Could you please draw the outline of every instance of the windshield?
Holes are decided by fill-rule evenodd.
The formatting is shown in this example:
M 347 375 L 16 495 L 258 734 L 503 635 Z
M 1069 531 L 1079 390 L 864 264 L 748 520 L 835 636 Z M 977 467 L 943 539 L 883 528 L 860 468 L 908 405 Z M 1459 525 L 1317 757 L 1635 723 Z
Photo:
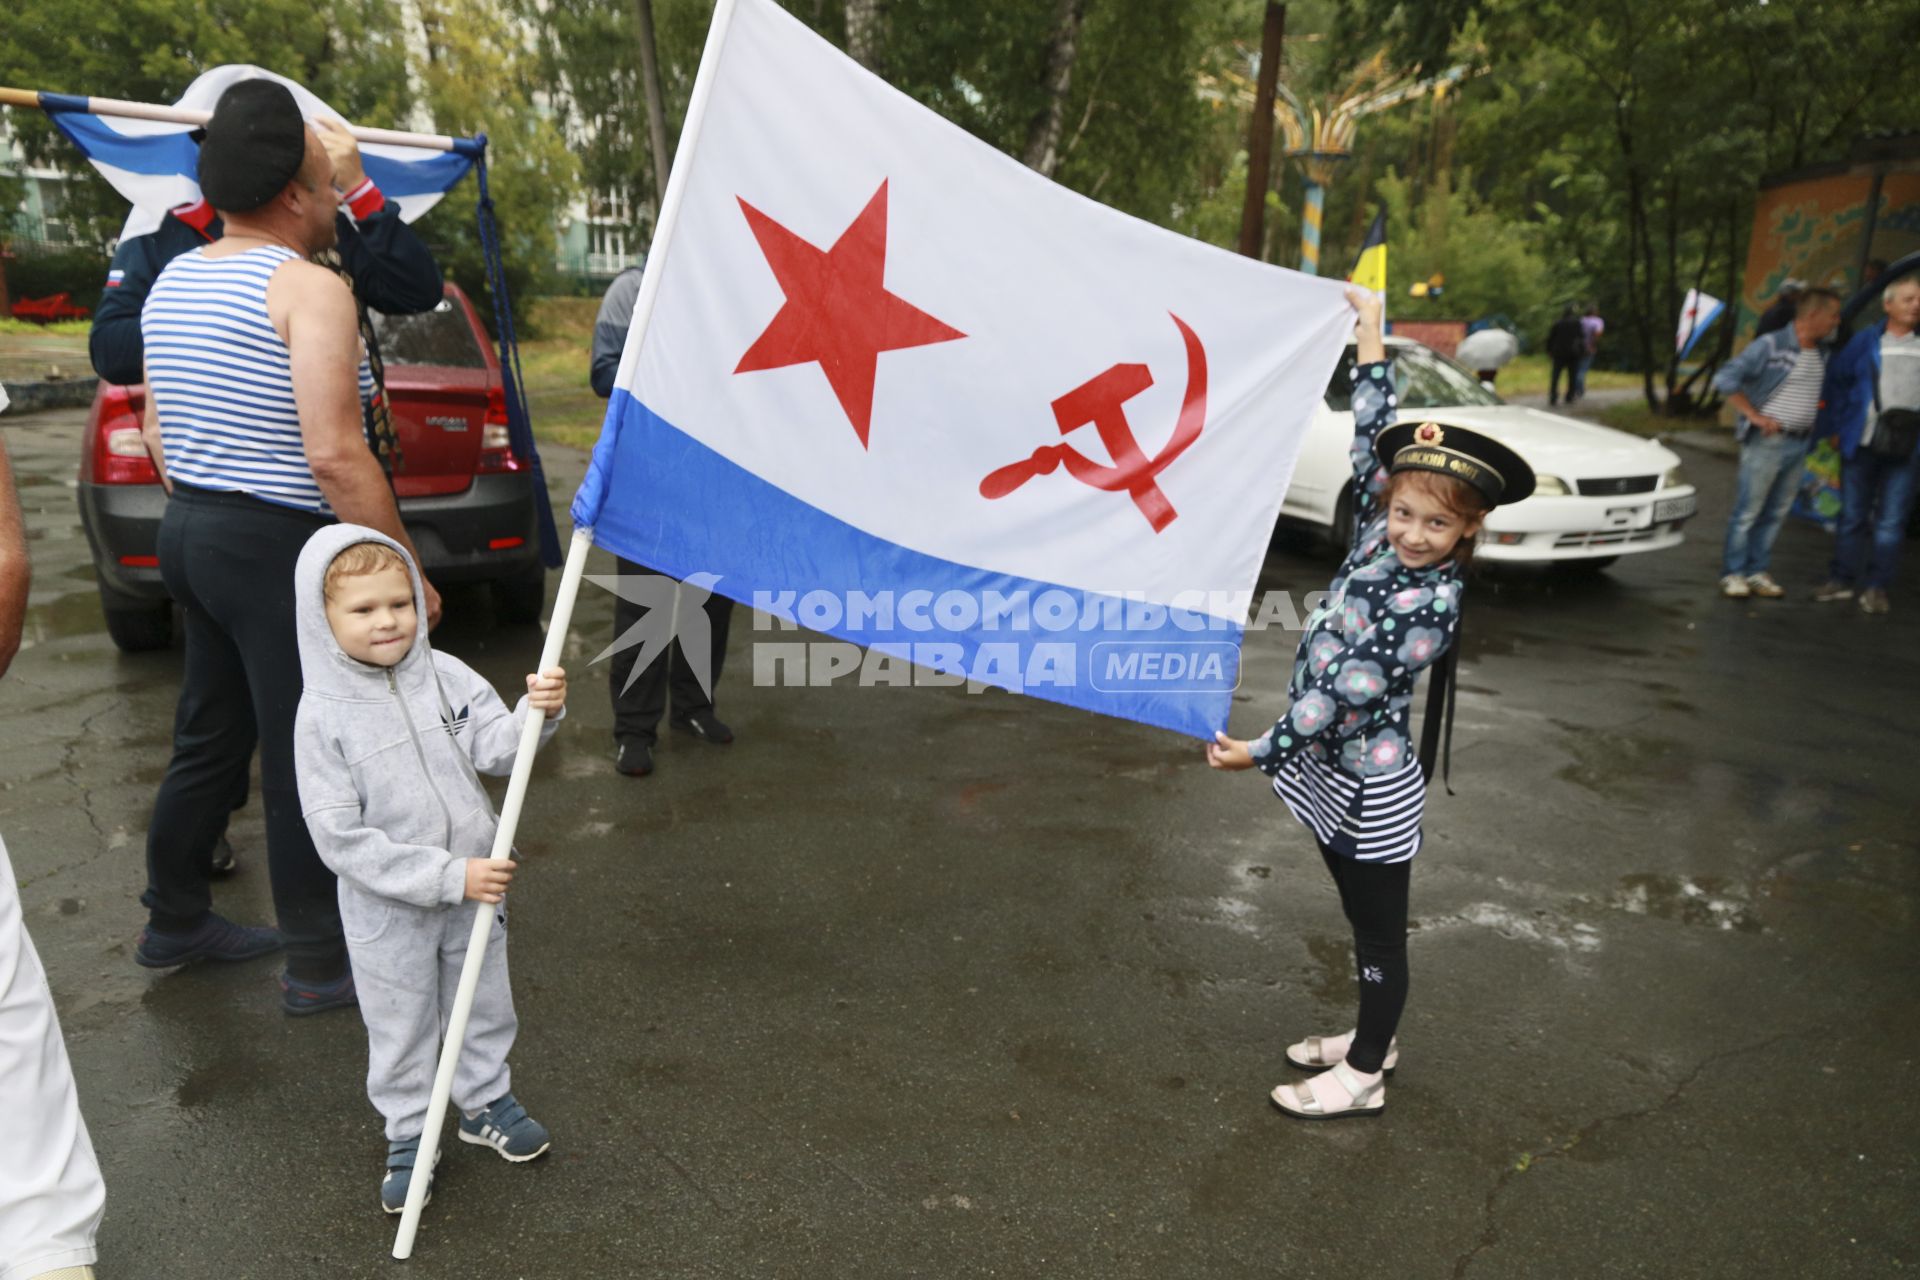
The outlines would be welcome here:
M 433 310 L 419 314 L 391 315 L 370 311 L 384 363 L 389 366 L 408 365 L 433 365 L 484 370 L 486 361 L 465 312 L 450 299 L 443 299 Z
M 1502 404 L 1500 398 L 1482 386 L 1472 373 L 1423 345 L 1389 345 L 1388 356 L 1401 410 Z M 1325 399 L 1329 408 L 1340 413 L 1350 409 L 1350 371 L 1356 356 L 1355 348 L 1347 347 L 1327 388 Z

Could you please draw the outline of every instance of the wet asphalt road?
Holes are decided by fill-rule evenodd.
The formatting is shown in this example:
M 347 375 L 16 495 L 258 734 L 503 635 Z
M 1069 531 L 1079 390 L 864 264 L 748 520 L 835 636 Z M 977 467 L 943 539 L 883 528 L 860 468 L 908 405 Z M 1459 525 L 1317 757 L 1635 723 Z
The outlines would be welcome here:
M 1826 539 L 1788 528 L 1775 565 L 1797 599 L 1734 605 L 1711 591 L 1733 465 L 1721 454 L 1686 452 L 1704 507 L 1688 545 L 1579 582 L 1530 573 L 1484 577 L 1471 589 L 1452 798 L 1436 791 L 1414 882 L 1413 992 L 1385 1118 L 1320 1127 L 1286 1120 L 1266 1103 L 1288 1039 L 1350 1026 L 1349 950 L 1312 843 L 1254 776 L 1210 774 L 1193 742 L 1037 702 L 950 689 L 750 688 L 751 615 L 739 612 L 720 707 L 741 736 L 731 749 L 671 739 L 647 781 L 611 772 L 603 677 L 581 669 L 610 629 L 609 596 L 587 586 L 569 644 L 574 714 L 538 765 L 519 844 L 530 858 L 515 891 L 516 1090 L 557 1136 L 553 1156 L 522 1168 L 454 1143 L 412 1263 L 389 1261 L 392 1222 L 374 1209 L 383 1140 L 363 1090 L 364 1032 L 350 1012 L 294 1021 L 279 1012 L 272 962 L 153 975 L 133 966 L 145 823 L 166 756 L 180 653 L 118 656 L 102 630 L 71 489 L 79 413 L 7 421 L 37 559 L 27 645 L 0 689 L 0 822 L 60 1008 L 109 1191 L 103 1278 L 513 1277 L 1888 1276 L 1919 1265 L 1914 794 L 1920 603 L 1909 591 L 1886 620 L 1806 601 Z M 484 594 L 453 592 L 437 642 L 509 688 L 538 653 L 536 629 L 495 629 Z M 1295 637 L 1277 630 L 1251 637 L 1236 730 L 1257 733 L 1278 709 Z M 233 827 L 244 870 L 216 894 L 233 916 L 267 918 L 258 806 Z M 1318 590 L 1330 566 L 1295 549 L 1271 558 L 1267 586 Z M 554 450 L 554 491 L 570 496 L 582 456 Z

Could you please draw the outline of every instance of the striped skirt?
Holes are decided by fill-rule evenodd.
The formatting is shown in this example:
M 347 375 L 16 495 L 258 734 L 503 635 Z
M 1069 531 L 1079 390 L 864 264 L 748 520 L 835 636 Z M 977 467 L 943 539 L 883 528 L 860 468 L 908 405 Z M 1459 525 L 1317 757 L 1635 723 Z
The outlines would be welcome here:
M 1301 754 L 1275 774 L 1273 789 L 1299 821 L 1311 830 L 1321 845 L 1334 853 L 1364 861 L 1395 862 L 1411 859 L 1420 849 L 1426 784 L 1417 761 L 1394 773 L 1362 778 L 1307 754 Z

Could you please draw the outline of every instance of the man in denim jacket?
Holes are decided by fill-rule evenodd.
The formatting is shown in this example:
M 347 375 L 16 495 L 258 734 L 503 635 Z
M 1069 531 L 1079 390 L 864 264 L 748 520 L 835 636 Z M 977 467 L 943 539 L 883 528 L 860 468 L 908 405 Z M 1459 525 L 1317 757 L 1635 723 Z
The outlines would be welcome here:
M 1777 597 L 1786 594 L 1767 572 L 1772 546 L 1793 500 L 1818 413 L 1825 374 L 1825 354 L 1821 345 L 1839 324 L 1842 302 L 1834 291 L 1818 287 L 1801 293 L 1792 325 L 1756 339 L 1714 376 L 1713 384 L 1737 411 L 1736 433 L 1741 443 L 1738 492 L 1726 535 L 1721 590 L 1728 598 Z

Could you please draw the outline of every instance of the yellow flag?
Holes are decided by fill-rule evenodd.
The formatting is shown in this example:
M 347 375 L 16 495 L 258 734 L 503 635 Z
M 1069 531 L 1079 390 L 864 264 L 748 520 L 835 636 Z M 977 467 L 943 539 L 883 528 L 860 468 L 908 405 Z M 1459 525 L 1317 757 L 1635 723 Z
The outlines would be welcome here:
M 1359 287 L 1384 294 L 1387 287 L 1387 249 L 1384 209 L 1373 220 L 1349 280 Z

